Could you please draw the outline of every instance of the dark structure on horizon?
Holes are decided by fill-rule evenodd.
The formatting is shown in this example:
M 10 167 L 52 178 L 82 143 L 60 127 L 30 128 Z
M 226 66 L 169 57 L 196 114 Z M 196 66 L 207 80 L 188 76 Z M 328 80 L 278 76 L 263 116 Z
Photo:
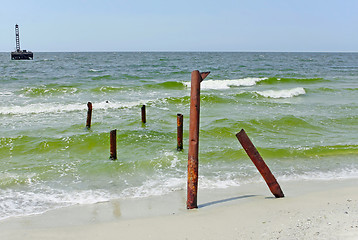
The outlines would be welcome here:
M 16 51 L 12 52 L 11 53 L 11 59 L 14 60 L 32 60 L 33 58 L 33 54 L 31 51 L 23 50 L 20 49 L 19 29 L 18 24 L 17 23 L 15 26 L 16 45 Z

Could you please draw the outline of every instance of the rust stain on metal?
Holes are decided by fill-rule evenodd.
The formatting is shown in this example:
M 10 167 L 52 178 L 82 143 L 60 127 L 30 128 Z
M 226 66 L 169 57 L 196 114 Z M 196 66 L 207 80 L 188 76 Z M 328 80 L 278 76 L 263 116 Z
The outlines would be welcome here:
M 179 151 L 183 150 L 183 115 L 181 114 L 177 114 L 177 150 Z
M 238 134 L 237 132 L 236 136 L 246 152 L 260 173 L 266 182 L 269 188 L 272 193 L 276 198 L 280 198 L 284 197 L 283 191 L 282 190 L 276 179 L 268 167 L 255 147 L 249 138 L 244 130 L 242 129 Z
M 198 181 L 198 161 L 193 158 L 191 158 L 189 162 L 188 160 L 188 179 L 187 194 L 188 192 L 187 201 L 187 209 L 190 209 L 197 208 L 197 201 Z
M 202 79 L 200 80 L 203 81 L 210 73 L 210 71 L 206 72 L 201 72 L 200 74 Z

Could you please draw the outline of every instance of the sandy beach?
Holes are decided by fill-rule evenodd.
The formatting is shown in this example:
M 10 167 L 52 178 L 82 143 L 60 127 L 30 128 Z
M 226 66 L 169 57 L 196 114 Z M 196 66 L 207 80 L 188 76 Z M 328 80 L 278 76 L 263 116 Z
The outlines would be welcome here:
M 5 240 L 20 239 L 153 239 L 358 239 L 358 188 L 354 180 L 344 180 L 285 182 L 280 183 L 286 197 L 281 199 L 274 199 L 265 184 L 250 184 L 239 187 L 216 190 L 199 190 L 199 208 L 195 210 L 185 210 L 185 190 L 163 196 L 141 199 L 117 200 L 89 205 L 80 205 L 54 210 L 38 215 L 6 219 L 0 222 L 0 238 Z

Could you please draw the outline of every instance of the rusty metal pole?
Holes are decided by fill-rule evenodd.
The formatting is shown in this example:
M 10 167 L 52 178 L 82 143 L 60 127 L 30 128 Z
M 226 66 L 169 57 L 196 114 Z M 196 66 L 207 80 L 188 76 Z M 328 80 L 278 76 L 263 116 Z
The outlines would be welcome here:
M 200 73 L 197 69 L 191 73 L 191 95 L 190 112 L 189 135 L 188 163 L 188 169 L 187 192 L 187 209 L 197 208 L 197 202 L 198 180 L 198 160 L 199 138 L 199 131 L 200 109 L 200 84 L 210 72 Z
M 145 125 L 146 121 L 146 107 L 144 104 L 141 108 L 141 111 L 142 123 L 144 123 Z
M 281 188 L 276 179 L 268 167 L 255 147 L 249 138 L 244 130 L 242 129 L 238 134 L 237 132 L 236 136 L 246 152 L 260 173 L 266 182 L 269 188 L 272 193 L 276 198 L 280 198 L 284 197 L 284 194 Z
M 111 130 L 110 133 L 110 158 L 111 160 L 115 160 L 117 159 L 117 155 L 116 144 L 117 146 L 116 139 L 116 128 L 115 130 Z
M 177 150 L 179 151 L 183 150 L 183 115 L 181 114 L 177 114 Z
M 92 111 L 92 103 L 90 102 L 87 103 L 88 108 L 87 117 L 86 128 L 89 129 L 90 129 L 91 125 Z

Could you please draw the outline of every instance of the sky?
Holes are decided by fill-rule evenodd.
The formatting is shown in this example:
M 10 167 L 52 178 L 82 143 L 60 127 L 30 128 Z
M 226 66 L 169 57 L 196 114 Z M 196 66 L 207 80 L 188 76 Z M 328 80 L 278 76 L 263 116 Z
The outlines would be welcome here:
M 309 52 L 358 52 L 358 0 L 175 0 L 50 0 L 0 0 L 0 52 L 10 52 L 16 49 L 14 28 L 15 24 L 19 24 L 21 49 L 26 49 L 35 52 L 72 52 L 95 51 L 238 51 Z

